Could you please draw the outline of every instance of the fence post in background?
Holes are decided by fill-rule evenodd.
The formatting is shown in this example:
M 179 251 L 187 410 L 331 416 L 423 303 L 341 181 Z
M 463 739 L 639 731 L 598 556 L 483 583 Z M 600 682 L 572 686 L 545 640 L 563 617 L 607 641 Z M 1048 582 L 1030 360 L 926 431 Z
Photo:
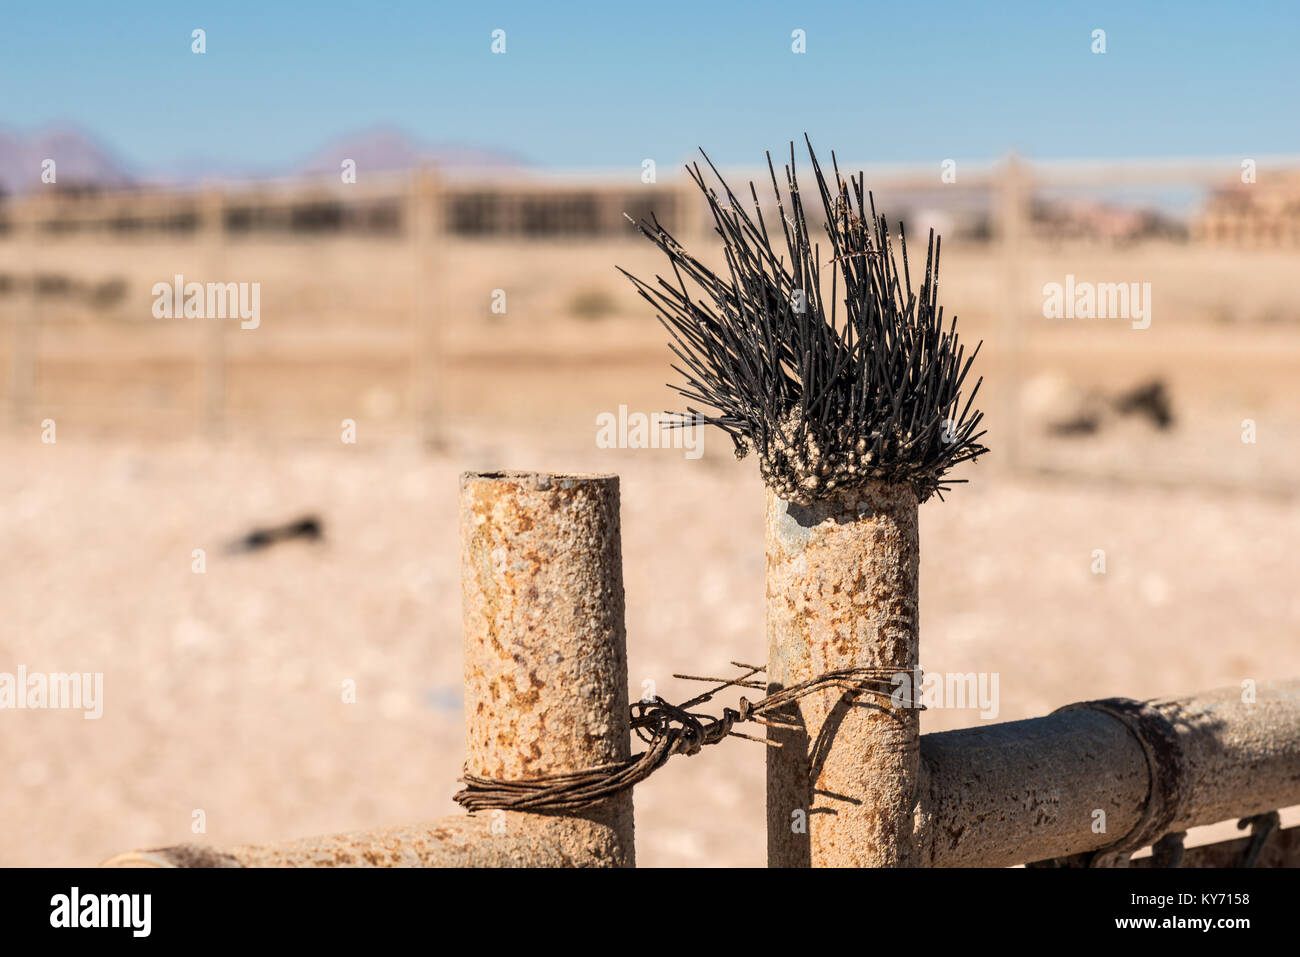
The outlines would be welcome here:
M 806 506 L 790 504 L 768 489 L 766 517 L 768 674 L 770 694 L 826 672 L 853 667 L 886 667 L 905 673 L 914 686 L 918 665 L 918 499 L 909 485 L 878 483 Z M 913 830 L 920 765 L 919 711 L 909 706 L 919 689 L 902 687 L 906 708 L 866 694 L 851 698 L 837 688 L 803 698 L 781 719 L 800 726 L 800 730 L 769 729 L 769 738 L 782 747 L 767 749 L 768 861 L 770 867 L 893 867 L 917 865 L 918 852 Z
M 409 232 L 413 248 L 414 285 L 410 369 L 410 394 L 417 436 L 424 447 L 437 448 L 442 442 L 442 409 L 443 369 L 441 336 L 442 310 L 437 307 L 442 297 L 436 288 L 439 249 L 444 228 L 443 201 L 440 179 L 431 167 L 422 166 L 414 173 L 408 205 L 410 215 Z
M 35 377 L 40 331 L 40 292 L 39 288 L 41 216 L 42 203 L 35 197 L 30 197 L 17 205 L 13 225 L 27 245 L 26 260 L 29 267 L 29 290 L 25 301 L 20 301 L 12 320 L 10 346 L 9 401 L 11 417 L 16 426 L 28 426 L 33 407 L 35 392 Z
M 218 438 L 223 434 L 225 405 L 225 350 L 224 333 L 227 322 L 213 316 L 206 316 L 200 336 L 202 355 L 200 375 L 201 389 L 201 415 L 203 432 L 210 437 Z M 225 197 L 221 188 L 214 185 L 204 189 L 201 194 L 198 226 L 201 246 L 200 256 L 206 274 L 202 282 L 223 282 L 225 231 Z M 237 300 L 234 315 L 238 316 Z
M 631 757 L 618 476 L 503 472 L 463 474 L 460 489 L 460 514 L 466 702 L 467 773 L 481 777 L 510 780 L 584 770 Z M 634 864 L 632 794 L 629 790 L 576 815 L 607 826 L 615 844 L 609 849 L 610 863 L 630 866 Z
M 679 171 L 676 186 L 675 203 L 678 210 L 674 230 L 677 240 L 686 244 L 706 238 L 705 202 L 698 186 L 684 168 Z
M 1022 330 L 1021 259 L 1023 255 L 1028 214 L 1027 176 L 1024 162 L 1014 154 L 1008 154 L 999 175 L 996 200 L 997 238 L 1002 264 L 1002 293 L 1000 297 L 999 338 L 1002 354 L 1003 424 L 998 437 L 999 455 L 1013 472 L 1022 464 L 1020 407 L 1022 382 L 1021 372 L 1023 344 Z

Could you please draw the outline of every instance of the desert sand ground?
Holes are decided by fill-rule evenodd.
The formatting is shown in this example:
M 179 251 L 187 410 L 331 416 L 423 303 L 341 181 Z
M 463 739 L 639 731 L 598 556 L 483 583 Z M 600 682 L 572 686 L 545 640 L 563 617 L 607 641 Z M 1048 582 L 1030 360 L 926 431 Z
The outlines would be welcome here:
M 0 670 L 104 672 L 104 717 L 46 710 L 0 713 L 0 865 L 92 864 L 122 850 L 200 840 L 219 846 L 399 824 L 451 813 L 463 748 L 456 503 L 458 472 L 491 468 L 611 471 L 621 475 L 630 677 L 634 697 L 650 679 L 669 700 L 695 691 L 671 672 L 708 672 L 764 656 L 762 490 L 753 461 L 735 462 L 725 438 L 709 435 L 701 460 L 674 450 L 600 450 L 594 441 L 597 412 L 673 408 L 663 331 L 612 274 L 612 262 L 651 274 L 659 263 L 634 244 L 453 244 L 441 266 L 440 449 L 415 442 L 409 425 L 409 260 L 403 251 L 330 243 L 283 250 L 233 247 L 225 274 L 265 283 L 262 330 L 226 332 L 228 416 L 221 436 L 197 434 L 196 327 L 148 319 L 149 285 L 188 267 L 181 252 L 155 247 L 42 250 L 48 261 L 128 279 L 129 296 L 109 319 L 44 306 L 35 405 L 0 433 Z M 922 663 L 926 670 L 998 673 L 1000 722 L 1042 714 L 1071 700 L 1118 695 L 1149 697 L 1300 675 L 1300 599 L 1293 586 L 1300 515 L 1290 494 L 1300 474 L 1299 312 L 1285 252 L 1225 256 L 1187 247 L 1105 251 L 1042 249 L 1023 263 L 1021 349 L 1011 350 L 999 321 L 998 260 L 985 249 L 953 245 L 940 294 L 972 340 L 983 338 L 991 453 L 946 500 L 922 506 Z M 762 865 L 765 856 L 762 747 L 738 740 L 671 764 L 635 792 L 641 865 Z M 1069 271 L 1106 280 L 1108 270 L 1158 289 L 1152 329 L 1137 332 L 1115 325 L 1048 327 L 1033 316 L 1035 289 Z M 1167 380 L 1178 420 L 1169 432 L 1126 418 L 1085 439 L 1047 439 L 1037 395 L 1116 391 L 1154 375 Z M 324 518 L 326 541 L 229 556 L 222 547 L 255 525 L 308 513 Z M 974 709 L 932 709 L 923 715 L 924 732 L 987 721 Z M 998 459 L 1014 438 L 1022 464 L 1053 464 L 1051 476 Z M 0 269 L 19 270 L 24 252 L 0 245 Z M 509 292 L 506 316 L 488 310 L 494 288 Z M 340 442 L 341 419 L 357 420 L 357 444 Z M 1259 442 L 1241 443 L 1241 420 L 1257 420 Z M 57 443 L 40 442 L 42 418 L 57 421 Z M 195 548 L 207 550 L 206 575 L 190 570 Z M 1006 408 L 1018 396 L 1023 420 L 1013 429 Z M 1106 550 L 1107 572 L 1094 574 L 1094 549 Z M 205 812 L 206 834 L 191 833 L 194 811 Z M 357 702 L 343 703 L 340 686 L 353 679 Z

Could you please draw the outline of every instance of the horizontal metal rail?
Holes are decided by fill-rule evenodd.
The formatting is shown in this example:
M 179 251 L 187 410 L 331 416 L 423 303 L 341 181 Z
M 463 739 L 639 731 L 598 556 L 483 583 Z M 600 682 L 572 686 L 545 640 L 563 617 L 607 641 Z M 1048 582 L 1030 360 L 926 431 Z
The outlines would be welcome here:
M 923 866 L 1005 866 L 1084 853 L 1104 847 L 1137 826 L 1149 801 L 1152 777 L 1142 745 L 1124 723 L 1096 710 L 1072 710 L 1034 719 L 926 735 L 921 737 L 922 783 L 918 828 Z M 429 824 L 217 851 L 190 846 L 126 853 L 106 862 L 111 866 L 599 866 L 624 857 L 626 833 L 597 817 L 557 816 L 502 811 L 442 819 Z M 1174 728 L 1187 772 L 1185 795 L 1170 832 L 1255 815 L 1300 803 L 1300 679 L 1260 685 L 1252 704 L 1235 687 L 1152 703 Z M 1186 850 L 1181 867 L 1240 866 L 1251 841 L 1247 838 Z M 1300 862 L 1300 828 L 1276 832 L 1265 844 L 1257 866 L 1289 866 Z M 1158 866 L 1152 859 L 1138 858 L 1132 866 Z
M 1144 746 L 1122 721 L 1096 710 L 1068 710 L 1039 718 L 926 735 L 921 738 L 922 772 L 918 829 L 925 866 L 1007 866 L 1094 851 L 1106 847 L 1139 825 L 1152 793 L 1153 776 Z M 1239 687 L 1150 702 L 1172 727 L 1186 780 L 1170 832 L 1236 819 L 1300 804 L 1300 680 L 1258 684 L 1252 701 Z
M 199 844 L 121 853 L 102 864 L 106 867 L 177 867 L 181 868 L 246 867 L 604 867 L 631 859 L 625 835 L 608 822 L 571 813 L 565 816 L 499 811 L 447 817 L 423 824 L 304 839 L 271 844 L 215 849 Z

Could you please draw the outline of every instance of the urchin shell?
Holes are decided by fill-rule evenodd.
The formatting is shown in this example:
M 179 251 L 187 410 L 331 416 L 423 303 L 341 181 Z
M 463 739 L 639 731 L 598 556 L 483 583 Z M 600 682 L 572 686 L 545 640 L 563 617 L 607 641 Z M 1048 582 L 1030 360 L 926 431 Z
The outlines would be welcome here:
M 705 155 L 723 193 L 707 185 L 697 163 L 687 170 L 707 199 L 727 261 L 725 277 L 704 266 L 653 217 L 635 225 L 668 256 L 673 278 L 646 283 L 622 270 L 656 311 L 673 339 L 669 346 L 681 362 L 672 367 L 686 379 L 677 392 L 714 410 L 713 414 L 687 411 L 731 435 L 739 458 L 756 451 L 763 480 L 781 497 L 803 505 L 876 481 L 910 483 L 921 500 L 949 489 L 948 470 L 987 451 L 976 431 L 983 413 L 970 410 L 979 381 L 962 407 L 960 390 L 979 348 L 966 358 L 952 321 L 946 330 L 937 297 L 941 242 L 931 230 L 922 287 L 913 293 L 905 241 L 900 226 L 901 274 L 884 216 L 878 216 L 860 175 L 844 181 L 832 156 L 835 185 L 830 187 L 808 142 L 831 255 L 823 264 L 820 245 L 811 242 L 791 146 L 784 199 L 769 154 L 768 163 L 786 255 L 774 251 L 755 186 L 751 183 L 752 219 Z M 829 296 L 823 290 L 822 265 L 831 265 Z

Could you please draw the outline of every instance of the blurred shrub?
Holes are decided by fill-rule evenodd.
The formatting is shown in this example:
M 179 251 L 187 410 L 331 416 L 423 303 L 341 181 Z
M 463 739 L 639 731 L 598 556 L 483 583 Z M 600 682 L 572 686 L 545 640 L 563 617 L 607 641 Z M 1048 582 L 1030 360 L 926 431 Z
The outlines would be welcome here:
M 592 321 L 599 320 L 611 314 L 616 310 L 617 304 L 614 298 L 606 289 L 598 287 L 588 287 L 578 291 L 569 301 L 568 310 L 571 315 L 580 319 Z

